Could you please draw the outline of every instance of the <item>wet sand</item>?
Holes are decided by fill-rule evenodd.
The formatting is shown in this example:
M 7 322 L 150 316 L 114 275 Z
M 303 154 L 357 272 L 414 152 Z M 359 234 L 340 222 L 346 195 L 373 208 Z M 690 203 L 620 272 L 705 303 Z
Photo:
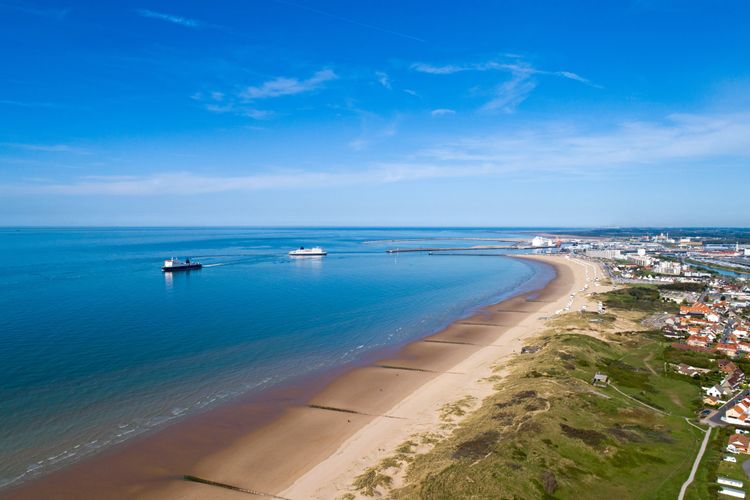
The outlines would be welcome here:
M 521 349 L 524 339 L 542 331 L 546 318 L 567 307 L 570 300 L 570 310 L 577 310 L 589 301 L 580 291 L 587 283 L 592 284 L 601 271 L 591 263 L 558 257 L 528 257 L 554 265 L 557 272 L 557 278 L 538 294 L 526 294 L 487 308 L 470 318 L 455 323 L 443 331 L 426 339 L 461 344 L 443 344 L 455 347 L 469 345 L 477 349 L 472 352 L 463 351 L 463 356 L 457 351 L 442 358 L 444 373 L 439 374 L 402 399 L 387 411 L 390 416 L 404 417 L 403 421 L 381 418 L 371 421 L 341 445 L 334 453 L 301 476 L 279 495 L 285 498 L 335 498 L 350 490 L 355 477 L 394 453 L 396 448 L 417 434 L 439 432 L 443 423 L 439 416 L 444 405 L 472 395 L 479 402 L 493 391 L 493 384 L 486 379 L 494 374 L 493 367 L 502 367 L 503 362 Z M 437 363 L 433 358 L 428 360 L 418 355 L 410 360 L 414 366 L 426 367 L 428 362 Z M 414 343 L 405 350 L 417 349 L 423 353 L 421 346 L 430 342 Z
M 130 498 L 165 499 L 247 498 L 248 493 L 276 495 L 286 498 L 330 498 L 346 488 L 354 475 L 391 445 L 399 444 L 415 430 L 429 428 L 440 406 L 465 394 L 483 395 L 487 384 L 476 386 L 477 381 L 491 373 L 491 365 L 520 349 L 522 339 L 543 327 L 543 317 L 563 308 L 570 294 L 584 286 L 584 265 L 562 257 L 524 257 L 555 266 L 557 276 L 542 290 L 516 297 L 488 307 L 469 318 L 457 321 L 442 331 L 406 346 L 389 358 L 290 389 L 279 390 L 264 399 L 217 409 L 74 465 L 29 484 L 2 493 L 9 498 Z M 184 481 L 185 474 L 242 490 Z

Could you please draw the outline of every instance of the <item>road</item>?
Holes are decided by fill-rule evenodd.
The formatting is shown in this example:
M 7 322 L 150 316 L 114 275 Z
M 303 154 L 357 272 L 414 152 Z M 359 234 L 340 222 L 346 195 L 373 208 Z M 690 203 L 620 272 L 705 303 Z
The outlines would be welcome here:
M 687 489 L 694 479 L 702 458 L 705 452 L 710 436 L 712 429 L 710 426 L 705 432 L 705 435 L 698 453 L 695 460 L 689 476 L 687 480 L 682 485 L 678 496 L 678 500 L 683 500 L 685 493 Z
M 704 422 L 713 427 L 722 426 L 728 425 L 720 419 L 723 417 L 727 410 L 733 407 L 739 401 L 750 393 L 750 389 L 745 389 L 739 393 L 721 407 L 709 418 L 704 420 Z
M 742 466 L 745 473 L 748 478 L 750 479 L 750 460 L 747 460 L 743 462 Z

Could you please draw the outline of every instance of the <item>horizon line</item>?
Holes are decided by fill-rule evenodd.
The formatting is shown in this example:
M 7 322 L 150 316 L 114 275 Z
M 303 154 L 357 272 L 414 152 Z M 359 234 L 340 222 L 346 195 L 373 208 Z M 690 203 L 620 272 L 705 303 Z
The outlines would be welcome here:
M 549 226 L 534 225 L 522 226 L 455 225 L 438 226 L 434 225 L 296 225 L 285 225 L 280 225 L 0 225 L 0 229 L 215 229 L 224 228 L 271 229 L 275 228 L 296 229 L 506 229 L 553 230 L 558 229 L 562 230 L 573 229 L 608 229 L 617 230 L 640 229 L 733 229 L 750 230 L 750 226 L 698 225 L 693 226 L 689 225 L 684 226 L 676 225 L 617 225 Z

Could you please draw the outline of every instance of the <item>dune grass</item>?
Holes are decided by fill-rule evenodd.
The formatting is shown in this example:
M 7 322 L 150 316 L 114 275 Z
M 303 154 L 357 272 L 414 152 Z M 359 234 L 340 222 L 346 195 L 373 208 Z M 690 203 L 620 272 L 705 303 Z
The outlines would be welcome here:
M 390 485 L 378 476 L 384 469 L 369 471 L 357 492 L 409 499 L 499 498 L 675 498 L 690 469 L 703 434 L 684 420 L 695 416 L 700 395 L 698 386 L 663 369 L 665 344 L 660 335 L 642 330 L 635 315 L 623 320 L 616 310 L 611 318 L 593 314 L 571 313 L 550 322 L 550 329 L 533 341 L 542 347 L 538 353 L 514 357 L 507 375 L 496 386 L 496 391 L 442 438 L 433 438 L 427 451 L 415 454 L 416 443 L 408 444 L 409 455 L 393 473 L 403 476 Z M 604 371 L 627 397 L 608 387 L 593 387 L 589 382 L 596 371 Z M 643 405 L 639 401 L 661 410 L 657 412 Z M 459 412 L 467 411 L 464 404 L 458 404 Z

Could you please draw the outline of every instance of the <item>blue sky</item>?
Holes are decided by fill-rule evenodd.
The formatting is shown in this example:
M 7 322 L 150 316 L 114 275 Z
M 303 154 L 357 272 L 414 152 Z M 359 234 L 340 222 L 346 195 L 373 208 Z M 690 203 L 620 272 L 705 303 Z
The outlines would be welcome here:
M 0 0 L 0 225 L 466 225 L 470 226 L 749 225 L 750 149 L 750 7 L 745 2 L 623 1 L 619 2 L 445 1 L 309 1 L 55 2 Z

